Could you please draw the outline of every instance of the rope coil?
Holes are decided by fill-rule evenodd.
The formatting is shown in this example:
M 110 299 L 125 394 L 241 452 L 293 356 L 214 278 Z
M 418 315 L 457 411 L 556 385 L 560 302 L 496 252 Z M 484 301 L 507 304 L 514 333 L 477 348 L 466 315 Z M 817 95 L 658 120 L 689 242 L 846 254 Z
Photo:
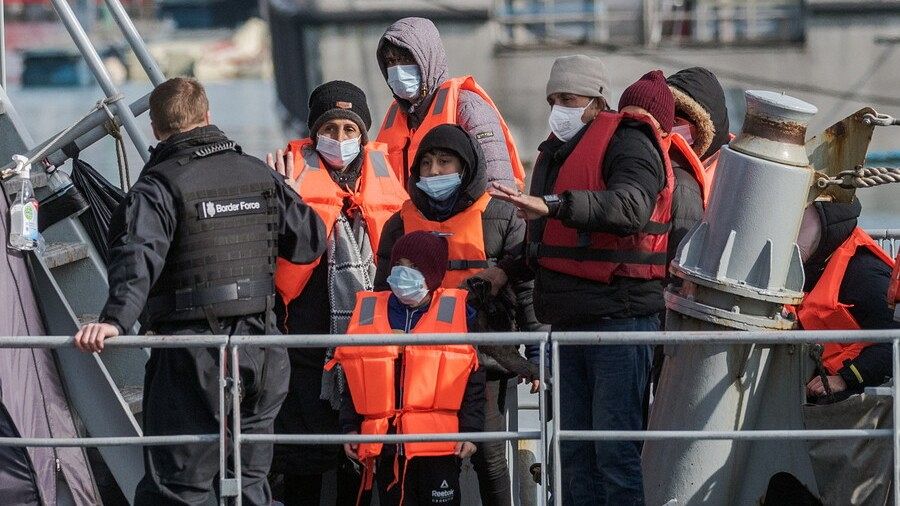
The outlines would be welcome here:
M 900 182 L 900 167 L 858 167 L 852 170 L 847 170 L 840 172 L 837 176 L 832 178 L 824 177 L 819 178 L 816 182 L 817 188 L 826 188 L 829 186 L 836 185 L 846 189 L 875 187 L 880 185 Z

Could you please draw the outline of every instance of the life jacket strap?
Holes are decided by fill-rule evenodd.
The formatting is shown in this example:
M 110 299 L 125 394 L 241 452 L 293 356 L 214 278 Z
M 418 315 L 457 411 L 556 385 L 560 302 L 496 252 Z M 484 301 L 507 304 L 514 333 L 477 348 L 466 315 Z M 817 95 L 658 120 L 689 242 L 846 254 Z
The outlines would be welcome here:
M 552 246 L 543 244 L 532 244 L 529 248 L 536 258 L 563 258 L 581 261 L 592 261 L 628 264 L 661 265 L 666 265 L 666 252 L 627 251 L 598 249 L 583 247 Z
M 490 266 L 488 260 L 473 260 L 457 259 L 448 261 L 448 270 L 460 270 L 481 269 L 485 269 Z

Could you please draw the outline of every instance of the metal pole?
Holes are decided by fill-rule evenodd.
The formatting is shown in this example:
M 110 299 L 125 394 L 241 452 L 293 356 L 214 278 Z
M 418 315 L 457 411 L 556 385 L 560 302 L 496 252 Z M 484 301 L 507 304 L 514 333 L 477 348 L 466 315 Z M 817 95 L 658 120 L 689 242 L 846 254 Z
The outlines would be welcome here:
M 893 362 L 892 366 L 893 380 L 893 461 L 894 467 L 893 471 L 894 493 L 894 506 L 900 506 L 900 494 L 897 490 L 898 483 L 900 483 L 900 425 L 897 424 L 900 419 L 900 378 L 898 378 L 898 372 L 900 372 L 900 339 L 894 339 L 893 344 L 892 356 Z
M 188 435 L 146 436 L 87 437 L 83 438 L 34 438 L 0 437 L 0 447 L 90 447 L 113 446 L 162 446 L 186 444 L 207 444 L 216 442 L 219 436 L 215 434 L 190 434 Z
M 631 441 L 642 440 L 649 441 L 672 440 L 694 440 L 698 441 L 717 440 L 749 441 L 772 440 L 792 441 L 801 440 L 850 439 L 890 438 L 894 434 L 892 429 L 826 429 L 816 430 L 794 429 L 773 430 L 650 430 L 646 431 L 634 430 L 563 430 L 559 436 L 562 441 Z
M 227 343 L 227 338 L 223 336 L 205 335 L 190 336 L 186 335 L 160 336 L 154 335 L 152 336 L 119 336 L 108 339 L 103 343 L 105 347 L 115 348 L 119 347 L 130 348 L 204 348 L 223 346 Z M 74 343 L 74 336 L 0 336 L 0 348 L 53 348 L 72 347 Z
M 237 492 L 235 499 L 235 506 L 242 506 L 241 454 L 241 431 L 240 396 L 241 384 L 239 370 L 239 347 L 232 345 L 231 351 L 232 393 L 232 421 L 233 469 Z
M 438 334 L 372 334 L 334 335 L 319 334 L 299 335 L 252 335 L 232 336 L 230 343 L 237 346 L 302 348 L 333 347 L 336 343 L 335 338 L 340 337 L 339 346 L 423 345 L 450 344 L 471 344 L 473 335 L 466 333 L 440 333 Z M 538 332 L 497 332 L 483 337 L 479 335 L 478 343 L 498 345 L 537 344 L 544 338 L 544 333 Z
M 149 146 L 130 109 L 124 102 L 117 88 L 113 83 L 98 54 L 68 3 L 64 0 L 51 0 L 56 11 L 89 67 L 108 98 L 119 97 L 111 103 L 117 115 L 122 121 L 131 140 L 144 162 L 149 160 Z
M 106 0 L 106 4 L 115 21 L 118 25 L 135 54 L 138 60 L 153 84 L 157 86 L 165 81 L 165 77 L 147 47 L 132 21 L 119 0 Z
M 539 424 L 541 437 L 540 442 L 541 447 L 540 452 L 541 463 L 540 472 L 540 500 L 539 504 L 542 506 L 547 506 L 547 492 L 548 488 L 547 477 L 547 468 L 549 464 L 548 459 L 546 431 L 547 425 L 546 419 L 545 392 L 547 390 L 545 370 L 546 364 L 546 341 L 542 340 L 539 345 L 539 372 L 540 388 L 538 393 L 539 417 Z
M 226 369 L 227 355 L 226 347 L 224 345 L 219 347 L 218 353 L 219 359 L 219 390 L 218 394 L 219 402 L 218 412 L 219 416 L 219 474 L 220 492 L 219 502 L 220 506 L 226 506 L 225 494 L 222 492 L 225 488 L 224 484 L 227 479 L 227 415 L 225 399 L 225 389 L 227 385 L 226 378 L 227 373 Z
M 4 0 L 0 0 L 0 86 L 5 90 L 7 86 L 6 60 L 5 37 L 5 5 Z
M 75 128 L 57 142 L 58 147 L 52 150 L 46 161 L 55 167 L 59 167 L 69 160 L 69 156 L 64 153 L 61 148 L 73 141 L 79 149 L 83 150 L 109 135 L 104 125 L 108 118 L 105 112 L 101 110 L 91 114 L 89 118 L 84 121 L 84 125 Z M 149 92 L 130 104 L 129 108 L 135 117 L 139 116 L 149 109 Z M 117 117 L 117 124 L 122 124 L 121 120 Z
M 810 330 L 772 331 L 670 331 L 660 332 L 648 331 L 622 332 L 555 332 L 552 338 L 565 345 L 658 344 L 656 343 L 695 345 L 706 344 L 752 344 L 763 345 L 809 343 L 821 342 L 850 343 L 859 341 L 888 343 L 900 337 L 900 329 L 881 329 L 844 331 L 840 330 L 830 330 L 814 331 Z
M 560 416 L 560 370 L 559 341 L 552 339 L 551 367 L 552 367 L 552 387 L 553 392 L 552 399 L 553 429 L 553 436 L 551 441 L 553 454 L 553 487 L 550 492 L 554 495 L 553 504 L 563 504 L 561 459 L 560 438 L 561 427 Z
M 257 444 L 261 443 L 272 444 L 307 445 L 325 444 L 368 443 L 381 442 L 387 444 L 414 442 L 455 442 L 462 439 L 459 433 L 381 434 L 269 434 L 244 434 L 241 438 L 242 443 Z M 518 432 L 488 432 L 466 433 L 465 440 L 472 442 L 484 442 L 520 440 L 540 440 L 540 431 L 520 431 Z

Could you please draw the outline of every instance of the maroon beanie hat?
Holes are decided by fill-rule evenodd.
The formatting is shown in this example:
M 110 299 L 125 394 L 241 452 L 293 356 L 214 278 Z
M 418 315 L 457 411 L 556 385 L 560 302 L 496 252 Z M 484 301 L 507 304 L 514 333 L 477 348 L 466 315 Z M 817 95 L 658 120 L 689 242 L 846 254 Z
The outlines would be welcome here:
M 661 70 L 654 70 L 647 73 L 625 90 L 620 99 L 618 108 L 620 110 L 627 106 L 636 106 L 645 109 L 658 121 L 662 130 L 669 133 L 674 126 L 675 116 L 675 105 L 674 97 L 666 82 L 665 77 Z
M 412 262 L 417 270 L 423 274 L 429 291 L 433 291 L 440 287 L 446 273 L 448 264 L 448 243 L 444 237 L 425 231 L 415 231 L 405 235 L 396 241 L 391 252 L 391 267 L 398 265 L 400 259 L 405 258 Z

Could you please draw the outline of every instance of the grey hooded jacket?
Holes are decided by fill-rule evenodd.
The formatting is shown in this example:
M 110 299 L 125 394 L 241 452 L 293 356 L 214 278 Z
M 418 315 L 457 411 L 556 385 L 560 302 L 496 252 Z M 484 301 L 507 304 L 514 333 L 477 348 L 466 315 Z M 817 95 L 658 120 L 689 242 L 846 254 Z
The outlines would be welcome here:
M 377 53 L 378 63 L 386 82 L 387 78 L 387 68 L 381 53 L 386 41 L 390 43 L 410 51 L 421 70 L 423 81 L 427 88 L 427 95 L 418 102 L 414 103 L 395 97 L 399 104 L 407 109 L 409 126 L 414 128 L 421 124 L 440 85 L 450 78 L 448 68 L 446 53 L 436 26 L 429 20 L 424 18 L 408 17 L 395 22 L 387 29 L 379 42 Z M 510 159 L 497 112 L 477 94 L 463 89 L 459 95 L 457 115 L 458 124 L 468 133 L 478 140 L 484 152 L 487 169 L 487 186 L 493 181 L 499 181 L 510 186 L 515 186 Z M 411 153 L 410 158 L 416 155 Z

